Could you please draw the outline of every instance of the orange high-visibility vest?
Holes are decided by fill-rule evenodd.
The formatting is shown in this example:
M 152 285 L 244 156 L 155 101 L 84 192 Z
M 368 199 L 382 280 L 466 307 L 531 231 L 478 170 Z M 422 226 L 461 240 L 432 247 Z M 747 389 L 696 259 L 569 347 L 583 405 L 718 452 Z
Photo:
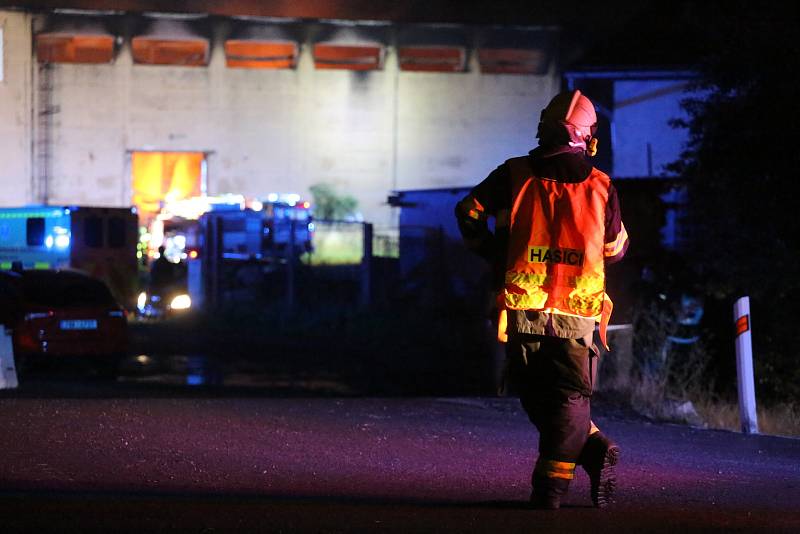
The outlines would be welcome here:
M 595 319 L 604 326 L 610 314 L 610 301 L 605 293 L 604 256 L 605 215 L 610 179 L 606 174 L 594 168 L 586 179 L 578 183 L 565 183 L 534 175 L 525 157 L 508 160 L 511 173 L 513 202 L 510 218 L 510 235 L 504 291 L 504 304 L 507 309 L 533 310 Z

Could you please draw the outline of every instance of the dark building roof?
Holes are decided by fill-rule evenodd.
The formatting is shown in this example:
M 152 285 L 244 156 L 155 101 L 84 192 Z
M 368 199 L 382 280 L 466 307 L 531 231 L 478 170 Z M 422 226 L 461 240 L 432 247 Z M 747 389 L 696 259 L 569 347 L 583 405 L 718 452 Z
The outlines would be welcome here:
M 249 0 L 93 0 L 12 0 L 6 3 L 18 8 L 39 11 L 59 9 L 130 13 L 160 12 L 165 13 L 200 13 L 221 16 L 247 16 L 319 20 L 334 19 L 384 21 L 399 23 L 443 23 L 473 25 L 526 26 L 556 26 L 562 29 L 560 65 L 564 68 L 586 65 L 620 67 L 630 66 L 687 67 L 692 65 L 697 54 L 698 23 L 695 5 L 687 0 L 662 1 L 650 0 L 563 1 L 559 0 L 494 0 L 490 2 L 485 0 L 283 0 L 277 1 Z
M 210 0 L 13 0 L 9 4 L 32 9 L 53 9 L 110 10 L 126 12 L 154 12 L 199 13 L 228 16 L 250 16 L 319 19 L 373 20 L 400 22 L 448 23 L 519 25 L 542 24 L 557 24 L 566 10 L 562 2 L 554 0 L 540 0 L 534 3 L 527 0 L 495 0 L 491 2 L 483 0 L 280 0 L 274 1 L 252 0 L 227 0 L 223 2 Z
M 560 0 L 441 0 L 277 0 L 268 2 L 261 0 L 227 0 L 223 2 L 212 0 L 11 0 L 8 5 L 37 12 L 58 9 L 123 13 L 190 13 L 229 17 L 240 16 L 319 20 L 336 19 L 382 21 L 397 23 L 436 23 L 493 26 L 544 26 L 561 28 L 559 65 L 562 69 L 598 66 L 623 69 L 629 67 L 692 68 L 702 50 L 698 50 L 703 26 L 713 22 L 701 19 L 696 4 L 687 0 L 606 0 L 602 2 L 578 0 L 567 2 Z

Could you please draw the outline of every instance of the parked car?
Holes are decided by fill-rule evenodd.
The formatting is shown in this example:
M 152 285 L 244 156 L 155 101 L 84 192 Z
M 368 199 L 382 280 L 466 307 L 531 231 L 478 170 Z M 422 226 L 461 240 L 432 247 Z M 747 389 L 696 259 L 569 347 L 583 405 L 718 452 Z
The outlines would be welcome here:
M 115 374 L 120 359 L 128 351 L 128 328 L 124 309 L 114 298 L 105 282 L 79 271 L 67 270 L 20 270 L 0 272 L 0 304 L 4 309 L 1 319 L 12 332 L 14 352 L 18 370 L 23 372 L 32 366 L 55 359 L 62 360 L 80 358 L 89 360 L 100 374 L 107 376 Z

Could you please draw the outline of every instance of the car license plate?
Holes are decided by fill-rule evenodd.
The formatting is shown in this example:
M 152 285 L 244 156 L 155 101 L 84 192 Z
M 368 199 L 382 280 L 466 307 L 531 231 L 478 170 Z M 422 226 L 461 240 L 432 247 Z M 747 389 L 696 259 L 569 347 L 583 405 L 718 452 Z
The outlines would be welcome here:
M 97 329 L 97 320 L 61 320 L 60 323 L 60 328 L 63 330 L 92 330 Z

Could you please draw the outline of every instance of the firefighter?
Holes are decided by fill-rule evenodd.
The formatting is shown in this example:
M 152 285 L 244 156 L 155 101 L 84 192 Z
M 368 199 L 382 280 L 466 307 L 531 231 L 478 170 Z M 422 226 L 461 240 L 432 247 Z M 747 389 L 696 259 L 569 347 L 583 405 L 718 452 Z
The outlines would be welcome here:
M 621 260 L 627 249 L 628 237 L 621 219 L 618 195 L 608 176 L 591 165 L 586 157 L 596 153 L 596 114 L 592 102 L 578 90 L 557 94 L 541 113 L 537 136 L 540 145 L 525 156 L 508 159 L 456 205 L 456 217 L 466 246 L 492 263 L 499 310 L 498 338 L 506 344 L 509 383 L 519 396 L 524 409 L 539 433 L 539 455 L 533 470 L 531 501 L 534 508 L 557 509 L 573 478 L 576 465 L 581 465 L 590 477 L 590 496 L 596 507 L 608 504 L 616 486 L 615 468 L 620 452 L 619 446 L 599 431 L 590 418 L 590 401 L 597 348 L 592 341 L 597 322 L 603 345 L 612 303 L 605 291 L 605 265 Z M 494 217 L 494 232 L 490 231 L 487 219 Z
M 177 278 L 176 273 L 177 269 L 175 264 L 168 260 L 166 256 L 166 250 L 164 244 L 158 247 L 158 258 L 152 262 L 150 269 L 149 280 L 149 290 L 166 299 L 166 293 L 171 289 Z

